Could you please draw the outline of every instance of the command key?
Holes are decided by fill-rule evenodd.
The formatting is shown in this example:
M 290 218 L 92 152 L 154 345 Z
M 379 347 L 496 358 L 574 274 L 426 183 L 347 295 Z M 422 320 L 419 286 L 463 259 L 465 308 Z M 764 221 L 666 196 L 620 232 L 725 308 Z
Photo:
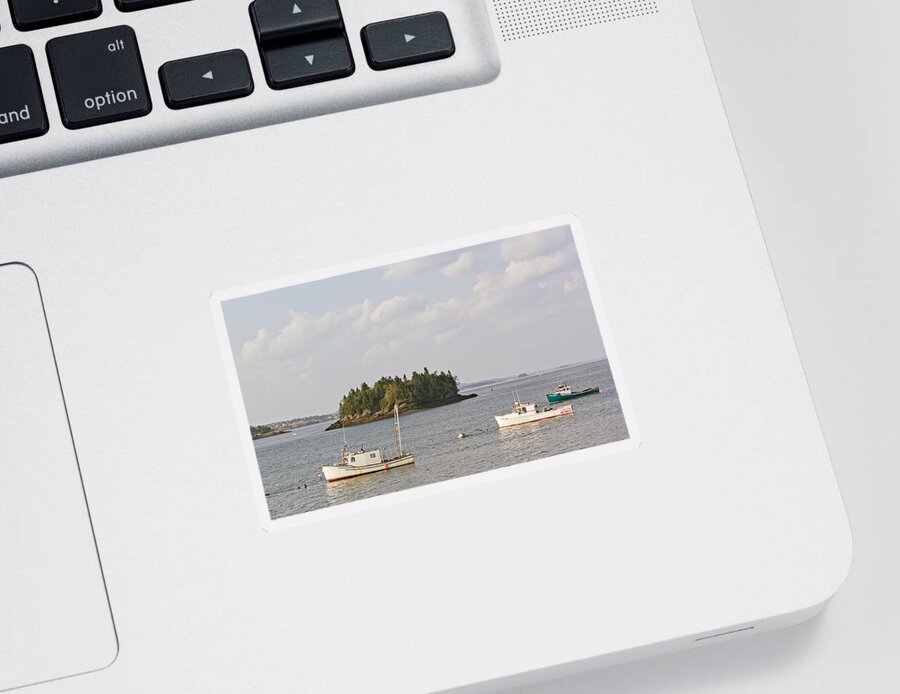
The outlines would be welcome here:
M 41 135 L 48 131 L 48 124 L 33 54 L 30 48 L 24 45 L 17 45 L 8 47 L 0 48 L 0 143 L 4 143 Z
M 124 25 L 51 39 L 47 44 L 47 52 L 62 119 L 66 128 L 75 129 L 98 125 L 147 115 L 152 107 L 136 38 L 132 29 Z

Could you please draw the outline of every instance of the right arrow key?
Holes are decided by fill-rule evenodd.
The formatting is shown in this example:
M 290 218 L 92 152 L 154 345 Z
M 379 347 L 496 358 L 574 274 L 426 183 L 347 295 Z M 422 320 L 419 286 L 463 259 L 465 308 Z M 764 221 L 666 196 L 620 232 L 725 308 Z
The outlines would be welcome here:
M 454 54 L 455 46 L 447 17 L 440 11 L 423 14 L 369 24 L 362 29 L 361 36 L 368 63 L 373 70 L 384 70 L 447 58 Z

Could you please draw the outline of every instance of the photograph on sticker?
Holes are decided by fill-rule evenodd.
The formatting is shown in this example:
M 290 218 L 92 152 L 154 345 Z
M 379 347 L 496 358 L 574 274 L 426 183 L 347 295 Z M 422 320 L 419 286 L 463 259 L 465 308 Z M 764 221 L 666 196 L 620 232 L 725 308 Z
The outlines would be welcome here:
M 568 224 L 221 301 L 230 352 L 270 518 L 275 519 L 625 440 L 630 436 L 573 232 Z

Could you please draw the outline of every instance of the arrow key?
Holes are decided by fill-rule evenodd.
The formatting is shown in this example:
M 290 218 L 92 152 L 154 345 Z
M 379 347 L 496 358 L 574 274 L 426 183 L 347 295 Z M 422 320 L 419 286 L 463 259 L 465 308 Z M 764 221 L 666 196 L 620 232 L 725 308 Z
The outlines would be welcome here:
M 268 84 L 274 89 L 283 89 L 301 86 L 349 76 L 354 72 L 355 67 L 347 39 L 342 33 L 299 43 L 278 44 L 261 50 L 264 68 Z
M 454 55 L 455 47 L 448 20 L 442 12 L 431 12 L 423 14 L 369 24 L 362 29 L 361 35 L 368 63 L 373 70 L 383 70 L 441 59 Z
M 255 0 L 250 6 L 251 17 L 258 44 L 265 44 L 284 39 L 294 39 L 316 33 L 328 31 L 342 31 L 344 26 L 339 6 L 337 0 Z
M 162 65 L 159 70 L 159 77 L 166 104 L 173 109 L 180 109 L 248 96 L 255 90 L 247 58 L 243 51 L 235 49 L 226 51 L 171 61 Z

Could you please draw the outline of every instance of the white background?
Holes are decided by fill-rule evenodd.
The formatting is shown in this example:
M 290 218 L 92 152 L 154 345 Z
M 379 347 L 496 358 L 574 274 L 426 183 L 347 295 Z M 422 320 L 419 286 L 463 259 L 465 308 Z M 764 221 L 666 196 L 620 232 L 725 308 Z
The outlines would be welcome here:
M 900 5 L 888 0 L 693 0 L 697 12 L 846 503 L 854 535 L 854 562 L 847 582 L 822 616 L 800 627 L 605 670 L 597 670 L 522 689 L 526 694 L 608 692 L 642 694 L 675 693 L 832 694 L 900 692 L 900 535 L 900 170 Z

